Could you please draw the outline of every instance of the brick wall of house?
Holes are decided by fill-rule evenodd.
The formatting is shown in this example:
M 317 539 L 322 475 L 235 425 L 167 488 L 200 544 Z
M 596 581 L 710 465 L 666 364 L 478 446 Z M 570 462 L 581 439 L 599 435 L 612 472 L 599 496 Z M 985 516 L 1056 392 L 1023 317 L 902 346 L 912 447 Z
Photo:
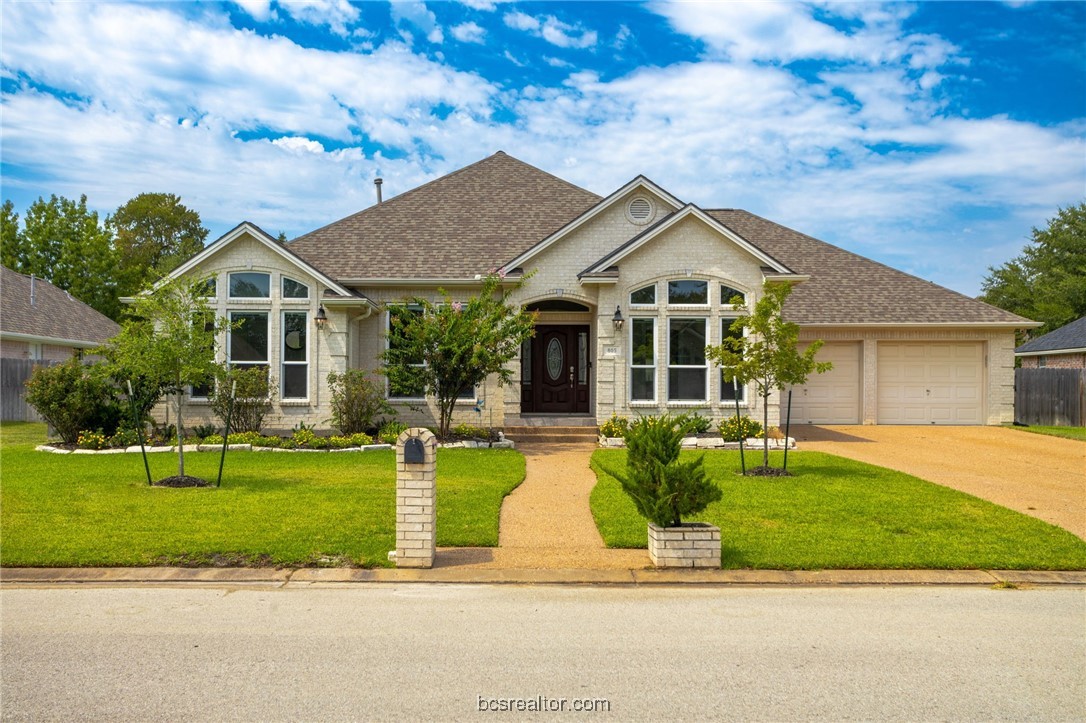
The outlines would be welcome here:
M 78 353 L 78 349 L 67 346 L 43 343 L 32 344 L 31 342 L 15 340 L 0 340 L 0 357 L 19 359 L 40 359 L 46 361 L 65 361 Z
M 1050 354 L 1044 355 L 1045 368 L 1086 368 L 1086 353 L 1075 353 L 1071 354 Z M 1038 355 L 1020 356 L 1022 368 L 1040 368 L 1041 356 Z

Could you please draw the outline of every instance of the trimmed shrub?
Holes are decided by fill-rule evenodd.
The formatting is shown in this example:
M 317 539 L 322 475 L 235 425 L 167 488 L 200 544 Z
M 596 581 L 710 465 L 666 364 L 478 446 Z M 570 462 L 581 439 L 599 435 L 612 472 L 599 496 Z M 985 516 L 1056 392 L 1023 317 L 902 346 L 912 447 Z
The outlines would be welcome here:
M 65 363 L 49 367 L 43 366 L 37 367 L 26 384 L 26 399 L 60 436 L 64 442 L 77 445 L 80 431 L 99 430 L 108 437 L 114 434 L 122 417 L 122 410 L 116 389 L 108 379 L 102 368 L 97 365 L 85 366 L 75 357 Z
M 138 445 L 140 441 L 137 431 L 133 429 L 119 429 L 108 441 L 111 448 L 123 448 Z
M 600 426 L 599 431 L 602 436 L 612 438 L 624 438 L 629 429 L 629 422 L 627 418 L 618 416 L 617 414 L 613 414 L 604 424 Z
M 490 440 L 490 430 L 480 427 L 467 424 L 461 424 L 453 429 L 453 434 L 458 436 L 472 438 Z
M 712 420 L 695 412 L 696 413 L 683 415 L 685 422 L 684 433 L 689 434 L 700 434 L 708 432 L 712 426 Z
M 264 419 L 272 407 L 274 399 L 274 390 L 269 383 L 268 372 L 266 367 L 247 367 L 224 368 L 217 374 L 214 389 L 210 395 L 210 403 L 213 412 L 225 426 L 230 408 L 230 392 L 236 380 L 237 385 L 230 424 L 233 438 L 233 432 L 254 432 L 259 434 L 264 424 Z
M 718 427 L 720 434 L 725 441 L 735 442 L 755 437 L 759 437 L 762 433 L 762 427 L 760 423 L 748 417 L 743 416 L 739 417 L 732 416 L 722 420 Z
M 361 432 L 352 434 L 349 438 L 350 444 L 349 446 L 362 446 L 374 444 L 374 438 L 368 434 Z
M 623 490 L 631 497 L 639 513 L 649 521 L 665 528 L 681 524 L 683 516 L 697 513 L 722 497 L 722 491 L 708 479 L 703 467 L 704 455 L 683 464 L 678 461 L 683 435 L 689 420 L 684 414 L 674 418 L 668 414 L 661 417 L 643 417 L 631 425 L 625 437 L 627 448 L 627 473 L 625 479 L 620 479 Z
M 376 417 L 387 414 L 394 414 L 395 410 L 385 398 L 383 386 L 375 383 L 367 372 L 359 369 L 352 369 L 340 374 L 332 372 L 326 377 L 331 394 L 332 424 L 344 435 L 349 435 L 372 428 Z

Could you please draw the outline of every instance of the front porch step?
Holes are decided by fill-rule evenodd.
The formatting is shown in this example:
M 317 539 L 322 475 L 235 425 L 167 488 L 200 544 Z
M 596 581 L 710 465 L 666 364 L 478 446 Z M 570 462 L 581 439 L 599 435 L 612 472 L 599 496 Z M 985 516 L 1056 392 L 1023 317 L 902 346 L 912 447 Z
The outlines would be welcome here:
M 588 443 L 595 442 L 598 437 L 597 427 L 593 426 L 506 426 L 502 429 L 506 437 L 520 444 L 547 443 Z
M 596 417 L 590 416 L 552 415 L 554 416 L 540 415 L 514 416 L 506 415 L 505 420 L 505 428 L 533 427 L 546 428 L 569 428 L 573 427 L 582 428 L 598 428 Z

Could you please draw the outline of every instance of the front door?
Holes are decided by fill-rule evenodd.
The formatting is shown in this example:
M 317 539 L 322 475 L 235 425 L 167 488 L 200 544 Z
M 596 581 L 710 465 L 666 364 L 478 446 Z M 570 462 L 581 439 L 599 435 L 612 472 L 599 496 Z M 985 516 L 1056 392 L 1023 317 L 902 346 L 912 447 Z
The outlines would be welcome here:
M 588 326 L 574 325 L 541 325 L 536 327 L 536 334 L 531 344 L 531 391 L 521 400 L 529 403 L 530 409 L 522 409 L 522 412 L 570 414 L 587 413 L 589 409 L 589 393 Z

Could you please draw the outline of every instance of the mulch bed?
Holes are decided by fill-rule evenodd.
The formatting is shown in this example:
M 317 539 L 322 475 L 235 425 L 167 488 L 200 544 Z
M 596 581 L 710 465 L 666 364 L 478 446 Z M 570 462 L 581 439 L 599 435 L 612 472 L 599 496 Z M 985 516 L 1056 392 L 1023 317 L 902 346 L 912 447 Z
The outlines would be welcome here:
M 154 483 L 152 486 L 172 488 L 210 487 L 211 483 L 203 479 L 187 475 L 182 476 L 178 475 L 162 479 Z

